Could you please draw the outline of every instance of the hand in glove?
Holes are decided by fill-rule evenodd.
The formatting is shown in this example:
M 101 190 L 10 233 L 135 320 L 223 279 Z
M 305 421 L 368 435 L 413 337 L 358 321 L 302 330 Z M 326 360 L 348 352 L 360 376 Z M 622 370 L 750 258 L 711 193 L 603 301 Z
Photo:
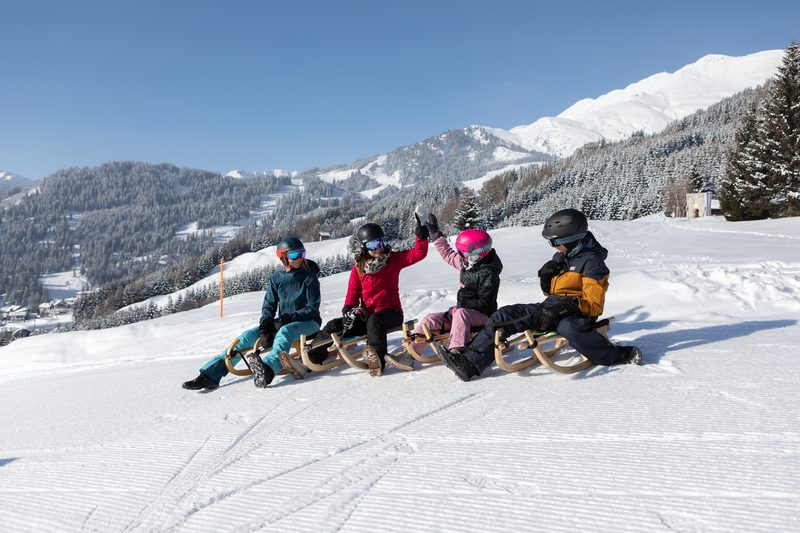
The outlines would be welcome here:
M 273 344 L 275 331 L 274 326 L 269 320 L 263 320 L 259 325 L 260 346 L 265 349 L 269 347 Z
M 352 328 L 354 324 L 357 317 L 359 317 L 365 321 L 366 319 L 366 311 L 362 307 L 354 308 L 351 307 L 350 309 L 344 316 L 343 326 L 345 331 L 346 331 Z
M 540 279 L 540 284 L 542 291 L 546 294 L 550 294 L 552 278 L 559 274 L 562 271 L 561 266 L 557 261 L 550 260 L 542 266 L 538 272 L 538 276 Z
M 533 318 L 539 325 L 539 331 L 556 331 L 558 323 L 565 317 L 581 314 L 581 311 L 575 299 L 569 298 L 561 301 L 549 307 L 543 308 L 535 312 Z
M 422 225 L 419 215 L 415 213 L 416 222 L 415 235 L 418 238 L 422 240 L 427 240 L 429 237 L 429 231 L 426 225 Z
M 443 235 L 439 228 L 438 221 L 435 215 L 431 213 L 429 213 L 427 221 L 425 223 L 426 228 L 428 229 L 431 241 L 434 241 Z
M 287 313 L 285 313 L 280 316 L 279 320 L 274 323 L 274 329 L 276 333 L 284 326 L 292 322 L 292 317 Z

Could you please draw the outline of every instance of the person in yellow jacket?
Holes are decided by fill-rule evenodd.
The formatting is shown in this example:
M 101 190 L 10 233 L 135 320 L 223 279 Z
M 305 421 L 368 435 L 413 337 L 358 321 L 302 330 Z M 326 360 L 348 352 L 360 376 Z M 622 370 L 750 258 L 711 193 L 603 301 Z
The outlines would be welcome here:
M 609 270 L 604 262 L 608 254 L 588 229 L 588 220 L 584 214 L 574 209 L 565 209 L 552 214 L 545 223 L 542 234 L 557 252 L 538 272 L 541 286 L 546 298 L 542 303 L 516 304 L 502 307 L 490 316 L 488 324 L 473 340 L 468 347 L 442 353 L 444 364 L 465 382 L 479 375 L 494 361 L 494 339 L 496 330 L 500 329 L 505 338 L 524 330 L 556 331 L 565 337 L 572 347 L 596 364 L 607 366 L 613 364 L 641 364 L 642 354 L 638 347 L 613 345 L 595 329 L 594 324 L 603 311 L 609 276 Z

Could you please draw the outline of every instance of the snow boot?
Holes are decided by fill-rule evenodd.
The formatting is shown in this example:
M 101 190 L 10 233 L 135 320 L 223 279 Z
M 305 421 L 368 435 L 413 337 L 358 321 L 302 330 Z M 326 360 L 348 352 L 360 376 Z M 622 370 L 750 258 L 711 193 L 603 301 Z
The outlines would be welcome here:
M 219 383 L 213 380 L 209 377 L 201 370 L 199 376 L 193 380 L 183 383 L 182 388 L 189 390 L 212 390 L 218 387 Z
M 439 342 L 432 342 L 430 343 L 434 350 L 434 352 L 440 360 L 440 361 L 444 362 L 444 354 L 448 353 L 448 350 Z
M 274 378 L 274 371 L 267 365 L 265 365 L 259 355 L 251 352 L 244 357 L 245 362 L 253 374 L 254 378 L 254 385 L 258 388 L 266 388 L 271 383 Z
M 384 363 L 379 356 L 374 348 L 368 345 L 362 350 L 362 360 L 368 365 L 370 376 L 375 377 L 381 377 L 384 367 Z
M 642 352 L 638 347 L 632 346 L 618 346 L 618 355 L 614 362 L 616 364 L 630 364 L 641 365 L 642 361 Z
M 442 348 L 441 358 L 445 366 L 455 373 L 457 377 L 463 381 L 468 382 L 474 377 L 480 375 L 474 364 L 462 354 L 466 351 L 462 348 L 455 348 L 449 351 Z
M 385 356 L 385 362 L 394 367 L 400 370 L 407 371 L 414 371 L 414 363 L 415 359 L 406 351 L 403 345 L 399 349 Z
M 293 357 L 289 356 L 285 351 L 280 351 L 279 358 L 282 366 L 291 373 L 292 377 L 297 380 L 302 380 L 309 370 L 303 363 Z

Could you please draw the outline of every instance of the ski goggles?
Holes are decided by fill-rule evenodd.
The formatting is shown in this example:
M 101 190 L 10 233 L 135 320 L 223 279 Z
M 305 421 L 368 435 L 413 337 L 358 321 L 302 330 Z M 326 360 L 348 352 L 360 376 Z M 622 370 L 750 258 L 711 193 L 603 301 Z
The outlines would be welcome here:
M 558 239 L 547 239 L 547 240 L 551 247 L 555 247 L 577 241 L 582 239 L 587 233 L 583 232 L 575 235 Z
M 489 251 L 492 247 L 492 243 L 491 239 L 488 243 L 481 247 L 466 252 L 458 251 L 459 255 L 463 258 L 469 260 L 474 257 L 476 261 L 481 254 Z
M 288 250 L 284 252 L 284 256 L 289 260 L 305 259 L 306 253 L 305 248 L 299 248 L 297 249 Z
M 386 247 L 385 241 L 383 237 L 376 239 L 367 242 L 363 245 L 370 251 L 376 251 Z

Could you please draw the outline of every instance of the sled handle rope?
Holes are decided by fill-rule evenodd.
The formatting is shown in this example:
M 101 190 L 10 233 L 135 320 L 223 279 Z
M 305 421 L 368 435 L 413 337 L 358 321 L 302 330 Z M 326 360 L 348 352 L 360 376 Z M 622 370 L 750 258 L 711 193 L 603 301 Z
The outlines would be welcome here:
M 417 361 L 421 363 L 431 363 L 439 360 L 437 356 L 429 357 L 425 357 L 416 353 L 416 352 L 410 345 L 415 342 L 415 338 L 412 335 L 409 323 L 403 323 L 403 338 L 402 343 L 408 353 Z M 430 344 L 436 340 L 425 323 L 421 325 L 425 336 L 424 341 Z
M 245 353 L 246 353 L 250 350 L 233 351 L 240 341 L 237 337 L 230 345 L 226 353 L 225 362 L 226 366 L 231 373 L 238 376 L 247 376 L 253 374 L 249 369 L 239 370 L 235 368 L 231 358 L 238 356 L 243 358 Z M 257 339 L 255 348 L 260 343 L 260 339 Z
M 261 346 L 261 338 L 257 339 L 253 347 L 251 348 L 238 351 L 233 351 L 240 341 L 237 337 L 230 345 L 226 352 L 225 363 L 228 370 L 233 374 L 239 376 L 245 376 L 252 375 L 252 372 L 247 368 L 239 370 L 235 368 L 232 358 L 237 356 L 242 358 L 251 353 L 259 354 Z M 277 375 L 282 375 L 290 373 L 290 371 L 286 369 L 282 369 Z M 292 346 L 299 353 L 300 347 L 298 343 L 293 343 Z
M 423 335 L 412 333 L 408 323 L 403 323 L 403 338 L 402 343 L 408 353 L 417 361 L 421 363 L 428 363 L 439 362 L 438 356 L 425 357 L 416 353 L 411 346 L 412 343 L 424 342 L 430 344 L 433 349 L 433 343 L 438 343 L 445 349 L 450 337 L 450 332 L 442 332 L 438 330 L 431 331 L 425 323 L 420 324 L 423 331 Z M 483 326 L 471 332 L 471 338 L 473 338 Z

